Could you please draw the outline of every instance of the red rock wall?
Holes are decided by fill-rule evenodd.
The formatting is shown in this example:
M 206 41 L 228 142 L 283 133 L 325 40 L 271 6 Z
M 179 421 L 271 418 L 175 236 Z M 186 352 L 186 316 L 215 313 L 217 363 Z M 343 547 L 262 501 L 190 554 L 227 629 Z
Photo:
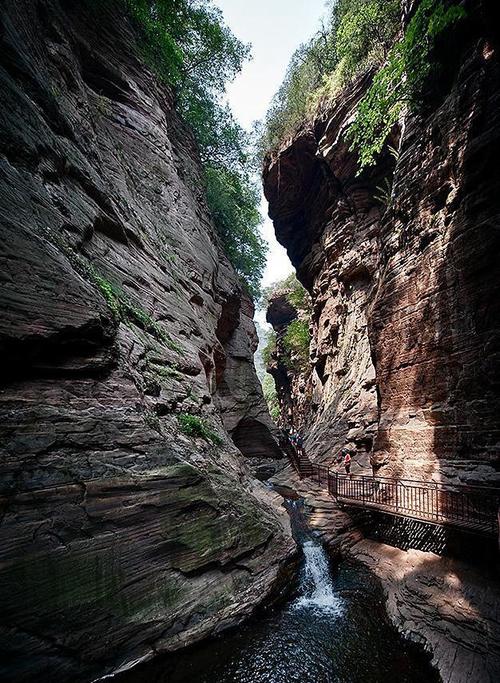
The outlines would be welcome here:
M 247 475 L 241 456 L 227 434 L 251 418 L 261 429 L 251 454 L 265 443 L 276 449 L 252 358 L 256 342 L 251 307 L 219 245 L 203 199 L 201 172 L 194 142 L 176 115 L 171 96 L 144 64 L 132 29 L 114 3 L 8 1 L 0 7 L 0 280 L 0 417 L 0 637 L 2 644 L 0 679 L 7 681 L 86 681 L 138 659 L 185 645 L 244 618 L 269 593 L 293 545 L 285 524 L 269 502 L 268 494 Z M 223 443 L 219 446 L 181 433 L 176 416 L 182 412 L 202 417 Z
M 496 159 L 500 150 L 500 77 L 498 46 L 487 36 L 478 41 L 458 66 L 451 92 L 437 102 L 431 117 L 408 117 L 394 182 L 394 197 L 382 222 L 380 242 L 384 269 L 374 302 L 370 328 L 381 398 L 381 415 L 375 453 L 376 463 L 387 463 L 389 471 L 426 475 L 453 476 L 458 471 L 465 477 L 484 481 L 499 466 L 500 449 L 499 376 L 498 354 L 500 350 L 500 273 L 497 263 L 500 252 L 500 174 Z
M 385 151 L 374 167 L 357 176 L 357 159 L 344 142 L 344 134 L 371 76 L 367 75 L 345 91 L 327 114 L 310 128 L 304 127 L 265 164 L 264 185 L 278 240 L 285 246 L 301 280 L 313 297 L 311 361 L 313 369 L 311 384 L 313 399 L 306 420 L 309 435 L 306 445 L 312 457 L 331 464 L 344 444 L 356 450 L 353 471 L 369 470 L 370 462 L 381 474 L 484 482 L 495 477 L 499 462 L 500 412 L 498 358 L 500 349 L 499 268 L 495 265 L 499 255 L 500 174 L 497 160 L 500 149 L 500 80 L 498 44 L 491 3 L 471 2 L 467 19 L 439 45 L 436 57 L 444 65 L 438 82 L 431 83 L 420 113 L 406 116 L 392 142 L 400 147 L 397 161 Z M 393 186 L 389 204 L 376 198 L 387 177 Z
M 335 460 L 341 448 L 347 444 L 357 450 L 360 466 L 367 466 L 372 445 L 377 414 L 377 402 L 367 323 L 367 310 L 375 285 L 377 262 L 377 240 L 381 210 L 373 195 L 380 178 L 379 170 L 367 178 L 356 178 L 356 160 L 345 144 L 339 141 L 339 136 L 366 87 L 367 79 L 363 79 L 340 101 L 327 120 L 318 121 L 312 130 L 304 129 L 270 162 L 264 173 L 264 186 L 278 240 L 286 247 L 300 279 L 312 296 L 311 329 L 312 333 L 311 356 L 312 371 L 304 381 L 288 372 L 288 383 L 292 390 L 292 396 L 283 400 L 301 407 L 291 412 L 299 417 L 298 427 L 307 435 L 306 448 L 311 457 L 330 463 Z M 287 368 L 277 358 L 277 362 L 284 372 Z

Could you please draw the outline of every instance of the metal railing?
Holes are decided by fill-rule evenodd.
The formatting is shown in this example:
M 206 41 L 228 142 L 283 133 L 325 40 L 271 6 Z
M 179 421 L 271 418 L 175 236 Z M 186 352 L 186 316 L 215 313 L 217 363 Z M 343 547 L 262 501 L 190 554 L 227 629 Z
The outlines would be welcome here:
M 359 475 L 341 474 L 333 471 L 328 467 L 312 463 L 304 456 L 298 456 L 293 463 L 301 477 L 309 477 L 314 479 L 342 504 L 371 509 L 436 524 L 456 526 L 480 533 L 498 534 L 498 518 L 500 503 L 500 489 L 486 486 L 450 485 L 435 482 Z

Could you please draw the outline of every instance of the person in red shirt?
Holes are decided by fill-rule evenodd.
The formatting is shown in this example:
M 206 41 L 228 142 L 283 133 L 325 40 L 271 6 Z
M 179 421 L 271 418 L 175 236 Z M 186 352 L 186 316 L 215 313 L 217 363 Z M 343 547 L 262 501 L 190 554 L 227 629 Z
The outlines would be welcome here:
M 347 452 L 344 458 L 344 467 L 347 475 L 350 474 L 351 460 L 351 456 L 349 452 Z

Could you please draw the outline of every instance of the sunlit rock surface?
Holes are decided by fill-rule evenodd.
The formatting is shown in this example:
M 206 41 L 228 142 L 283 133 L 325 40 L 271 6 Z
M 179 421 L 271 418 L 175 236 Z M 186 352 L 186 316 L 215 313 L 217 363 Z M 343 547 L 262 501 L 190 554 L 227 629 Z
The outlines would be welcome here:
M 442 558 L 432 553 L 415 550 L 405 551 L 369 540 L 362 540 L 350 549 L 350 554 L 368 567 L 381 579 L 387 599 L 387 609 L 392 621 L 405 636 L 421 644 L 433 653 L 433 663 L 439 671 L 443 681 L 458 683 L 485 683 L 498 680 L 500 676 L 500 621 L 498 611 L 500 599 L 500 587 L 494 574 L 488 576 L 462 562 L 449 558 Z
M 220 247 L 204 203 L 201 173 L 193 140 L 174 113 L 171 95 L 144 65 L 132 29 L 110 3 L 105 10 L 97 3 L 37 2 L 7 0 L 1 4 L 0 245 L 1 482 L 0 573 L 1 675 L 4 681 L 84 681 L 159 651 L 174 649 L 240 621 L 269 594 L 292 547 L 288 525 L 265 490 L 248 476 L 244 460 L 228 435 L 250 456 L 280 456 L 251 358 L 256 345 L 251 306 Z M 176 415 L 181 412 L 201 417 L 223 444 L 181 434 Z

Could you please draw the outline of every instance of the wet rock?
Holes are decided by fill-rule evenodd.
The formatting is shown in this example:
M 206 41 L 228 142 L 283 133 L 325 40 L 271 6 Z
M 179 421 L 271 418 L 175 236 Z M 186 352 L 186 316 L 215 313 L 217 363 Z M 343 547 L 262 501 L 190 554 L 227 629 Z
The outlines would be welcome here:
M 439 671 L 443 681 L 483 683 L 498 680 L 500 673 L 500 622 L 498 612 L 500 597 L 500 587 L 497 577 L 491 576 L 485 583 L 485 574 L 459 561 L 416 550 L 406 551 L 365 539 L 350 548 L 349 553 L 372 570 L 381 581 L 387 598 L 387 607 L 390 618 L 402 633 L 414 641 L 423 645 L 433 653 L 433 664 Z
M 300 480 L 291 466 L 272 478 L 272 482 L 279 487 L 286 487 L 304 500 L 308 522 L 336 558 L 353 558 L 361 562 L 380 579 L 386 598 L 386 608 L 390 619 L 404 636 L 421 645 L 434 656 L 432 661 L 443 681 L 485 683 L 497 680 L 500 673 L 500 621 L 498 611 L 500 596 L 500 586 L 494 554 L 483 539 L 468 539 L 470 547 L 474 547 L 476 566 L 469 561 L 415 549 L 415 543 L 420 541 L 422 530 L 406 529 L 405 545 L 409 548 L 403 549 L 363 537 L 367 529 L 371 534 L 377 526 L 361 511 L 340 509 L 334 499 L 311 479 Z M 426 535 L 431 538 L 435 529 L 439 532 L 438 536 L 445 538 L 444 546 L 448 546 L 447 531 L 427 525 Z M 461 556 L 467 558 L 467 548 L 461 546 Z M 430 545 L 437 546 L 442 545 L 433 538 Z M 390 518 L 392 528 L 397 518 Z
M 353 510 L 347 511 L 340 508 L 334 498 L 328 494 L 325 488 L 319 485 L 311 478 L 300 479 L 295 470 L 289 466 L 273 476 L 270 481 L 278 491 L 283 490 L 287 496 L 291 495 L 304 499 L 304 510 L 309 525 L 328 547 L 331 554 L 338 558 L 346 554 L 351 546 L 363 538 L 361 519 L 363 515 Z

